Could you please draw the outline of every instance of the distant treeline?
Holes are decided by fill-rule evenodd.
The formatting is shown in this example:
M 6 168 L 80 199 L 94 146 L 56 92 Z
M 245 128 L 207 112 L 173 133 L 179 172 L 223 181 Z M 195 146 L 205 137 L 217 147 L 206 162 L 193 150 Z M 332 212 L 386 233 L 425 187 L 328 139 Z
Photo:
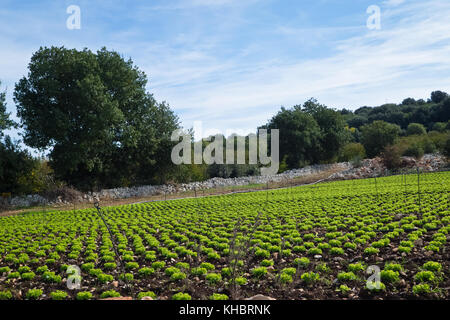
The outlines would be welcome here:
M 39 49 L 31 58 L 28 75 L 16 82 L 14 97 L 20 123 L 13 123 L 6 111 L 5 92 L 0 93 L 0 193 L 17 194 L 53 192 L 66 186 L 87 190 L 124 186 L 199 181 L 214 177 L 234 177 L 259 174 L 261 165 L 255 164 L 237 165 L 231 164 L 187 164 L 176 166 L 169 160 L 174 143 L 170 138 L 173 131 L 180 128 L 179 119 L 165 102 L 159 103 L 146 91 L 147 77 L 131 60 L 126 60 L 116 52 L 103 49 L 96 52 L 52 47 Z M 283 108 L 259 129 L 280 129 L 280 171 L 320 163 L 332 163 L 338 161 L 359 161 L 365 157 L 382 155 L 388 160 L 390 167 L 395 168 L 401 155 L 421 156 L 425 153 L 438 151 L 450 155 L 450 97 L 444 92 L 435 90 L 426 101 L 407 98 L 400 104 L 388 104 L 377 107 L 363 107 L 353 111 L 332 109 L 312 99 L 291 108 Z M 48 159 L 35 158 L 21 148 L 19 141 L 13 141 L 3 132 L 13 127 L 20 128 L 24 144 L 34 149 L 47 152 Z M 203 149 L 211 142 L 202 141 Z

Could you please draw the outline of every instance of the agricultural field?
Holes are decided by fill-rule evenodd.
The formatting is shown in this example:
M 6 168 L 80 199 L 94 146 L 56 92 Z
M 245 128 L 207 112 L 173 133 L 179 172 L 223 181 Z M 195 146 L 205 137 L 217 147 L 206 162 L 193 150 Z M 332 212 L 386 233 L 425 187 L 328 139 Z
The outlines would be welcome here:
M 0 299 L 97 299 L 116 296 L 151 297 L 155 299 L 242 299 L 258 294 L 283 299 L 448 299 L 450 283 L 448 234 L 450 230 L 449 194 L 450 188 L 450 172 L 415 175 L 401 175 L 382 178 L 333 182 L 275 190 L 146 203 L 103 208 L 102 212 L 110 228 L 113 239 L 95 208 L 75 211 L 28 213 L 0 218 Z M 72 290 L 68 287 L 79 282 L 81 286 Z M 112 242 L 117 242 L 117 255 Z

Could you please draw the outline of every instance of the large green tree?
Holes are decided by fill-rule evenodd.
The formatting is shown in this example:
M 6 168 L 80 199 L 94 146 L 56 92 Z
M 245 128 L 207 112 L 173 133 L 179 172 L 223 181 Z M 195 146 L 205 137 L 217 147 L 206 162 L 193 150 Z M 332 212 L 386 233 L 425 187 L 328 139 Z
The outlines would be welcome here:
M 9 118 L 10 114 L 6 112 L 6 93 L 4 92 L 0 92 L 0 138 L 4 135 L 3 131 L 10 128 L 16 124 Z M 0 87 L 1 85 L 1 80 L 0 82 Z
M 315 158 L 322 162 L 331 162 L 336 161 L 340 151 L 343 146 L 351 140 L 351 133 L 346 128 L 346 123 L 342 115 L 338 112 L 323 105 L 318 103 L 316 99 L 311 99 L 304 103 L 303 108 L 304 111 L 312 115 L 320 128 L 320 144 L 315 149 L 316 154 Z
M 391 124 L 381 120 L 377 120 L 370 124 L 365 125 L 361 127 L 362 135 L 362 142 L 365 148 L 366 152 L 369 157 L 373 157 L 380 154 L 386 146 L 393 144 L 400 133 L 401 130 L 399 126 L 394 124 Z
M 280 129 L 280 139 L 279 143 L 280 151 L 280 160 L 284 161 L 290 168 L 296 168 L 310 163 L 314 163 L 318 161 L 318 148 L 321 148 L 320 143 L 321 135 L 320 128 L 316 121 L 312 115 L 301 110 L 301 106 L 296 106 L 291 109 L 282 108 L 263 128 L 276 129 Z
M 172 131 L 179 127 L 177 118 L 166 104 L 157 102 L 146 90 L 147 76 L 135 66 L 131 60 L 126 60 L 116 52 L 102 49 L 95 53 L 87 49 L 81 50 L 54 47 L 38 49 L 32 56 L 29 66 L 29 73 L 16 84 L 14 97 L 24 133 L 24 142 L 31 147 L 50 151 L 51 165 L 57 177 L 77 187 L 85 189 L 93 189 L 153 181 L 164 172 L 170 169 L 170 149 L 172 145 L 170 138 Z
M 10 114 L 6 112 L 6 105 L 5 92 L 0 92 L 0 192 L 16 194 L 28 191 L 29 190 L 24 190 L 21 184 L 20 179 L 28 175 L 34 165 L 34 161 L 30 155 L 25 151 L 21 150 L 18 142 L 14 142 L 9 136 L 4 134 L 4 130 L 6 130 L 16 126 L 16 125 L 10 118 Z

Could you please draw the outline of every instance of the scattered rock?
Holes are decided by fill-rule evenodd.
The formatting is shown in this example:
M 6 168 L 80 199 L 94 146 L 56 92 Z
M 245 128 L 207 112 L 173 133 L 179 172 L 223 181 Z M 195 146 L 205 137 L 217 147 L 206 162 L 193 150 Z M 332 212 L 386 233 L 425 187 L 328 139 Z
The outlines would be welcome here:
M 113 297 L 109 298 L 101 299 L 102 300 L 132 300 L 132 297 Z
M 266 296 L 265 296 L 261 294 L 258 294 L 249 298 L 244 299 L 246 300 L 276 300 L 276 299 Z
M 146 296 L 141 299 L 142 300 L 153 300 L 153 298 L 148 296 Z

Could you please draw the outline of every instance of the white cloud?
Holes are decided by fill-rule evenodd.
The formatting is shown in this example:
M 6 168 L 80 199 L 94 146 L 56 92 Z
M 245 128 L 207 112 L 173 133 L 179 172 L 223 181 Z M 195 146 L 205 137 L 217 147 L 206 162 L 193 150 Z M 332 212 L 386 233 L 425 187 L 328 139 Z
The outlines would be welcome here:
M 195 66 L 188 73 L 201 74 L 200 80 L 193 85 L 189 84 L 193 77 L 180 75 L 172 81 L 176 86 L 171 86 L 170 75 L 165 84 L 152 88 L 157 97 L 166 99 L 175 109 L 188 108 L 189 112 L 183 112 L 182 117 L 186 123 L 195 120 L 207 119 L 216 126 L 232 126 L 242 117 L 246 117 L 246 124 L 255 127 L 263 123 L 278 110 L 280 105 L 290 106 L 301 103 L 313 95 L 328 106 L 354 108 L 364 105 L 377 105 L 389 102 L 400 102 L 406 97 L 427 98 L 432 90 L 440 89 L 445 90 L 450 88 L 450 21 L 448 17 L 450 13 L 450 4 L 442 1 L 432 1 L 425 3 L 418 3 L 396 8 L 386 12 L 382 31 L 364 30 L 362 35 L 336 43 L 336 54 L 331 57 L 296 61 L 265 61 L 261 63 L 244 65 L 232 60 L 217 65 L 217 69 L 211 68 L 209 64 Z M 163 68 L 150 72 L 155 78 L 164 78 L 166 74 Z M 222 73 L 220 77 L 211 81 L 206 81 L 218 72 Z M 245 73 L 238 72 L 242 68 L 247 68 Z
M 397 6 L 402 4 L 406 1 L 404 0 L 387 0 L 382 3 L 386 6 Z

